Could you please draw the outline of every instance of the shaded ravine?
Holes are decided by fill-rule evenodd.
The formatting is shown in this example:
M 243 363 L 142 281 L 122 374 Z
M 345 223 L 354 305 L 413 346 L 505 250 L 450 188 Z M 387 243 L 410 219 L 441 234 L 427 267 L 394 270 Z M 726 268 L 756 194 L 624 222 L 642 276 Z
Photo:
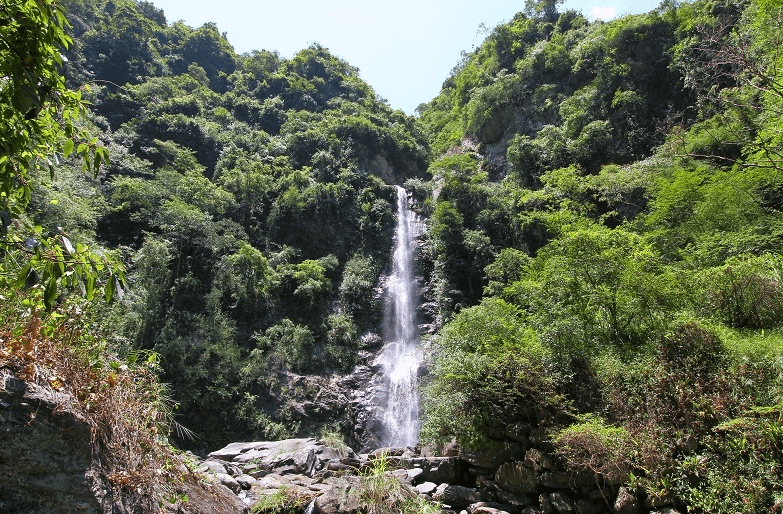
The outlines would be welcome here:
M 421 232 L 421 225 L 416 214 L 409 208 L 407 191 L 397 185 L 397 222 L 392 263 L 392 271 L 387 280 L 385 295 L 386 300 L 383 327 L 384 346 L 374 362 L 380 369 L 377 403 L 374 407 L 375 426 L 379 431 L 377 437 L 381 446 L 405 447 L 415 445 L 418 441 L 419 423 L 419 400 L 417 388 L 418 369 L 421 360 L 418 346 L 420 333 L 417 318 L 417 310 L 419 302 L 419 286 L 414 271 L 414 257 L 417 239 Z

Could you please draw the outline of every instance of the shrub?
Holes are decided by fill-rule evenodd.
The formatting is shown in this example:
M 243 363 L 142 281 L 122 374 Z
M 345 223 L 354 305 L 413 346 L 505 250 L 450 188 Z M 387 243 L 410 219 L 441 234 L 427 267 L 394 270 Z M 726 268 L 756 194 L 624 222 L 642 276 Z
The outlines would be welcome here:
M 253 505 L 251 509 L 251 514 L 296 514 L 303 512 L 308 503 L 312 501 L 316 493 L 304 494 L 301 490 L 292 488 L 282 487 L 276 493 L 263 496 L 260 501 Z
M 396 477 L 388 473 L 390 465 L 388 454 L 382 453 L 373 461 L 369 471 L 363 476 L 356 493 L 364 505 L 362 512 L 369 514 L 435 514 L 441 512 L 439 508 L 423 499 L 416 491 L 409 487 L 404 487 Z
M 600 418 L 594 415 L 583 415 L 578 423 L 573 424 L 564 428 L 554 435 L 552 442 L 558 455 L 565 459 L 568 466 L 576 470 L 589 472 L 595 475 L 596 483 L 600 486 L 623 483 L 632 469 L 632 461 L 638 450 L 638 446 L 630 432 L 624 428 L 610 425 Z
M 707 270 L 702 275 L 705 290 L 703 302 L 704 308 L 715 313 L 721 321 L 732 327 L 757 329 L 770 328 L 780 325 L 783 320 L 783 287 L 781 280 L 783 265 L 779 257 L 767 254 L 758 257 L 742 256 L 729 259 L 725 265 Z
M 678 326 L 658 343 L 657 352 L 666 370 L 670 372 L 680 371 L 685 373 L 693 383 L 702 382 L 709 379 L 710 375 L 719 371 L 725 360 L 725 353 L 723 345 L 718 336 L 694 322 L 687 322 Z
M 783 461 L 783 431 L 779 422 L 783 405 L 779 404 L 769 408 L 754 408 L 738 418 L 722 423 L 705 442 L 706 451 L 697 457 L 687 458 L 681 464 L 680 477 L 675 485 L 678 493 L 688 505 L 688 512 L 718 514 L 733 514 L 739 512 L 759 512 L 779 513 L 783 504 L 783 483 L 780 472 Z

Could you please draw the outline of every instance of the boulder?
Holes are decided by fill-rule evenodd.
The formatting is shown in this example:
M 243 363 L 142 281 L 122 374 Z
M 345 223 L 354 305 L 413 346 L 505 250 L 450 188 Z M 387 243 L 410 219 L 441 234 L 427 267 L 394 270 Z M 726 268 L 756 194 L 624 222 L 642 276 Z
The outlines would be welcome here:
M 226 487 L 236 494 L 240 493 L 242 487 L 231 475 L 224 473 L 216 473 L 215 476 L 217 481 L 222 485 Z
M 323 493 L 314 500 L 312 510 L 314 514 L 359 514 L 363 512 L 360 500 L 361 492 L 358 486 L 360 478 L 356 477 L 345 477 L 339 484 Z
M 640 514 L 641 510 L 636 494 L 626 487 L 620 487 L 614 505 L 614 509 L 617 514 Z
M 461 450 L 460 457 L 473 466 L 480 468 L 491 469 L 496 469 L 502 464 L 511 461 L 518 460 L 524 458 L 525 452 L 525 447 L 522 443 L 505 441 L 491 440 L 484 444 L 480 450 L 473 451 Z
M 414 484 L 422 481 L 421 477 L 423 476 L 424 472 L 421 468 L 411 468 L 406 470 L 407 475 L 409 480 L 411 484 Z
M 435 492 L 437 488 L 437 484 L 430 482 L 423 482 L 423 483 L 416 485 L 415 488 L 420 494 L 425 495 L 431 495 Z
M 513 493 L 500 489 L 496 491 L 497 500 L 513 506 L 520 507 L 531 505 L 533 502 L 527 495 Z
M 212 460 L 206 460 L 198 467 L 197 471 L 202 473 L 207 472 L 211 472 L 215 474 L 227 474 L 228 472 L 224 464 L 218 461 Z
M 255 484 L 257 480 L 253 477 L 249 475 L 242 474 L 234 477 L 237 482 L 243 489 L 250 489 L 254 483 Z
M 293 439 L 271 442 L 232 443 L 220 450 L 210 453 L 206 462 L 215 461 L 223 461 L 224 467 L 228 468 L 232 465 L 241 466 L 242 471 L 257 478 L 265 473 L 274 472 L 280 474 L 301 474 L 312 476 L 317 472 L 327 468 L 329 464 L 342 458 L 341 452 L 311 438 L 309 439 Z
M 499 488 L 512 493 L 519 494 L 526 494 L 534 492 L 537 487 L 536 473 L 519 461 L 502 464 L 498 469 L 495 476 L 495 482 Z
M 573 514 L 575 509 L 573 505 L 569 496 L 562 492 L 558 491 L 550 494 L 549 499 L 552 506 L 561 514 Z
M 468 506 L 466 512 L 468 514 L 509 514 L 509 512 L 491 504 L 482 502 Z
M 417 481 L 429 481 L 437 483 L 453 483 L 462 481 L 465 473 L 463 464 L 458 458 L 452 457 L 421 457 L 407 460 L 406 465 L 416 469 L 421 469 L 421 474 L 416 477 Z
M 441 484 L 437 488 L 431 497 L 436 501 L 438 501 L 453 507 L 462 508 L 466 507 L 471 504 L 480 502 L 482 498 L 480 492 L 476 489 L 466 487 L 457 485 Z
M 574 479 L 569 475 L 564 472 L 546 472 L 538 474 L 537 483 L 542 486 L 553 489 L 569 489 L 574 483 Z

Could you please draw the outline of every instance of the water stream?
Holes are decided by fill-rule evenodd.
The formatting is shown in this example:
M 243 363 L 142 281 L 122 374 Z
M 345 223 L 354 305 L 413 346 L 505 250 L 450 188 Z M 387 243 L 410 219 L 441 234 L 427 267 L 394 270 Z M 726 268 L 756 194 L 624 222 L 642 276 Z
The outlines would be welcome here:
M 418 441 L 419 424 L 419 400 L 417 388 L 417 376 L 421 359 L 418 346 L 420 334 L 417 319 L 417 309 L 419 301 L 419 287 L 414 271 L 414 255 L 417 237 L 421 234 L 421 225 L 416 214 L 409 209 L 407 192 L 397 185 L 397 222 L 392 263 L 392 272 L 388 278 L 386 288 L 386 300 L 383 331 L 384 345 L 375 362 L 382 367 L 381 388 L 384 392 L 380 397 L 381 401 L 376 414 L 380 423 L 380 446 L 403 447 L 415 445 Z

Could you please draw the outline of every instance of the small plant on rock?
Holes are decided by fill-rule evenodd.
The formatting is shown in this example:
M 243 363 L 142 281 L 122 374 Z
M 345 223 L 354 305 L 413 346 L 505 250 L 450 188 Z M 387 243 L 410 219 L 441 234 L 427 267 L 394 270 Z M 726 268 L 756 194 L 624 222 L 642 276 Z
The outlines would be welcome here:
M 412 488 L 402 485 L 398 479 L 389 473 L 391 463 L 387 452 L 382 452 L 372 463 L 371 467 L 362 478 L 359 488 L 359 496 L 367 514 L 435 514 L 440 512 L 439 508 L 423 499 Z
M 265 496 L 250 509 L 253 514 L 296 514 L 302 512 L 309 503 L 313 500 L 313 496 L 307 495 L 292 488 L 282 487 L 276 493 Z

